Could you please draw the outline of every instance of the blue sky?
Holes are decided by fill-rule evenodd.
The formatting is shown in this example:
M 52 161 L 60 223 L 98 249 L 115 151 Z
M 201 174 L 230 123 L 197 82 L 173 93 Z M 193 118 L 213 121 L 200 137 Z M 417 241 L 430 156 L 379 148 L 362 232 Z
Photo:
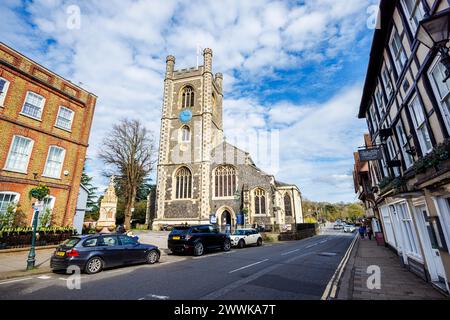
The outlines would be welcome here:
M 307 199 L 335 202 L 355 200 L 351 175 L 353 160 L 352 152 L 362 143 L 362 135 L 365 131 L 365 123 L 356 117 L 368 59 L 373 30 L 367 27 L 368 7 L 378 2 L 373 0 L 240 1 L 236 0 L 218 1 L 137 0 L 87 1 L 44 0 L 36 1 L 2 0 L 0 4 L 0 40 L 59 74 L 84 87 L 99 96 L 90 141 L 88 170 L 99 187 L 106 186 L 106 180 L 100 176 L 102 165 L 96 158 L 101 141 L 112 123 L 125 116 L 130 118 L 139 117 L 158 136 L 162 98 L 165 57 L 169 54 L 177 56 L 176 68 L 195 67 L 197 46 L 212 48 L 214 53 L 213 64 L 214 72 L 224 73 L 224 123 L 227 140 L 244 147 L 241 137 L 254 133 L 269 133 L 279 130 L 279 164 L 276 168 L 254 155 L 254 160 L 267 172 L 275 173 L 279 180 L 297 184 Z M 74 8 L 80 10 L 80 24 L 73 28 L 70 18 Z

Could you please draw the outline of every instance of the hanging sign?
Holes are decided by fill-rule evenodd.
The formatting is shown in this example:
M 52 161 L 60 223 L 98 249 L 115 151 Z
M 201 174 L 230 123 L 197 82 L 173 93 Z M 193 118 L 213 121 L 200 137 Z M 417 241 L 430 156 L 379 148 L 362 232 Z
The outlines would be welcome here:
M 374 147 L 376 148 L 373 148 L 358 150 L 359 156 L 359 158 L 361 162 L 368 161 L 373 161 L 382 159 L 382 153 L 380 148 L 378 147 Z

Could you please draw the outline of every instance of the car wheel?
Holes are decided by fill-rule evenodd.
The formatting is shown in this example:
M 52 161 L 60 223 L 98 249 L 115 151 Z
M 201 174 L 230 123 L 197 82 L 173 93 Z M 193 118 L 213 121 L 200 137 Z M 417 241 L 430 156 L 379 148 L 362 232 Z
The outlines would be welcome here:
M 147 255 L 147 263 L 150 264 L 154 264 L 158 262 L 160 257 L 157 251 L 155 250 L 151 250 Z
M 224 251 L 230 251 L 231 247 L 231 243 L 229 239 L 225 240 L 223 248 Z
M 257 242 L 257 246 L 262 246 L 263 242 L 262 238 L 258 238 Z
M 245 247 L 245 241 L 241 239 L 238 243 L 238 247 L 241 249 Z
M 194 254 L 195 256 L 199 256 L 203 255 L 204 251 L 204 247 L 202 243 L 200 242 L 199 242 L 195 245 L 194 250 Z
M 86 264 L 85 271 L 89 274 L 95 274 L 99 272 L 103 269 L 103 266 L 104 264 L 102 259 L 98 257 L 91 257 Z

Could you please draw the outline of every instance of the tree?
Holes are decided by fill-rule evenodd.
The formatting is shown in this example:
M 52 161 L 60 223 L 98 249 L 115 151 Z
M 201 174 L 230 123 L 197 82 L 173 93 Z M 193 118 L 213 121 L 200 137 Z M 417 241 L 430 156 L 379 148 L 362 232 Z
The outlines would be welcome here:
M 122 119 L 118 124 L 115 124 L 103 141 L 103 146 L 99 154 L 99 158 L 107 165 L 112 167 L 112 172 L 116 177 L 124 196 L 125 205 L 124 216 L 125 228 L 130 229 L 130 221 L 132 217 L 132 210 L 135 204 L 138 188 L 145 180 L 154 168 L 155 160 L 156 148 L 153 136 L 143 125 L 139 120 Z
M 87 208 L 91 211 L 97 207 L 97 197 L 96 193 L 98 188 L 93 186 L 92 182 L 93 178 L 89 176 L 86 172 L 86 166 L 84 166 L 83 169 L 81 179 L 81 183 L 88 191 Z

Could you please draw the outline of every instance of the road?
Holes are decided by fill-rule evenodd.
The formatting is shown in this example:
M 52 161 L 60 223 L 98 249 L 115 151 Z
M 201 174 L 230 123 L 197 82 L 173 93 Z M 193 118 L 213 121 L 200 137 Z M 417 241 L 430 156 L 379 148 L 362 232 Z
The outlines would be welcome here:
M 299 241 L 282 243 L 266 244 L 261 247 L 251 247 L 243 249 L 234 249 L 228 253 L 220 252 L 207 254 L 201 257 L 185 257 L 178 259 L 168 259 L 156 265 L 142 265 L 108 270 L 96 275 L 81 275 L 81 290 L 71 290 L 66 287 L 69 276 L 64 274 L 49 274 L 0 282 L 0 300 L 32 299 L 53 299 L 57 300 L 90 299 L 164 300 L 169 299 L 184 300 L 235 299 L 258 300 L 291 299 L 320 299 L 325 289 L 351 242 L 353 235 L 330 231 L 319 236 Z

